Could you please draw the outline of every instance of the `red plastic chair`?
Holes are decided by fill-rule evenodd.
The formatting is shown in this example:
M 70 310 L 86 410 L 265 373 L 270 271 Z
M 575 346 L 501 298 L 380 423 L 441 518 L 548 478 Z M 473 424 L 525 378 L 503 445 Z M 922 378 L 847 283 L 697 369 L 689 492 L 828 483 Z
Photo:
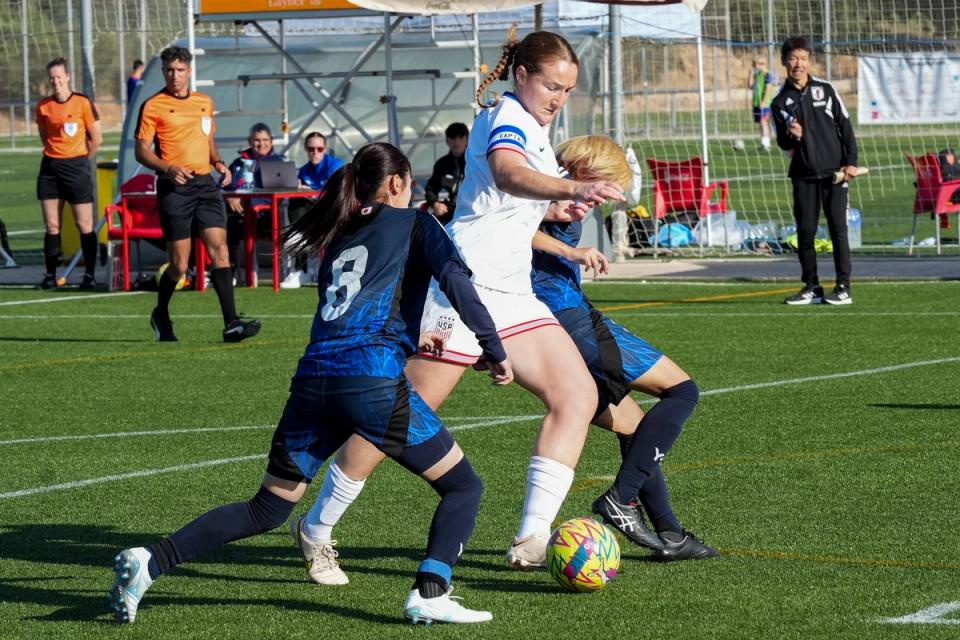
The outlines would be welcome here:
M 927 213 L 933 214 L 937 218 L 936 231 L 937 256 L 941 254 L 941 220 L 947 222 L 944 228 L 949 228 L 948 216 L 952 213 L 958 214 L 958 227 L 960 227 L 960 204 L 956 204 L 951 201 L 954 193 L 960 188 L 960 180 L 943 182 L 937 157 L 934 153 L 927 153 L 921 156 L 914 156 L 904 153 L 913 168 L 916 180 L 916 193 L 913 211 L 914 215 L 910 238 L 908 255 L 913 255 L 913 248 L 918 216 Z M 957 235 L 960 237 L 960 228 Z
M 134 240 L 163 240 L 163 234 L 160 226 L 155 193 L 155 176 L 148 174 L 137 174 L 120 186 L 120 203 L 106 206 L 104 212 L 109 240 L 116 240 L 120 241 L 123 291 L 130 291 L 130 242 Z M 201 291 L 205 290 L 206 251 L 202 241 L 196 238 L 194 248 L 196 267 L 196 290 Z M 119 217 L 119 224 L 116 224 L 115 215 Z M 145 194 L 131 196 L 125 194 Z
M 703 182 L 703 161 L 699 156 L 683 161 L 662 161 L 651 158 L 645 158 L 654 178 L 654 201 L 655 217 L 659 220 L 672 213 L 695 212 L 700 219 L 710 213 L 725 213 L 727 209 L 726 201 L 728 190 L 727 180 L 713 182 L 705 186 Z M 719 188 L 719 200 L 715 202 L 711 201 L 712 196 Z

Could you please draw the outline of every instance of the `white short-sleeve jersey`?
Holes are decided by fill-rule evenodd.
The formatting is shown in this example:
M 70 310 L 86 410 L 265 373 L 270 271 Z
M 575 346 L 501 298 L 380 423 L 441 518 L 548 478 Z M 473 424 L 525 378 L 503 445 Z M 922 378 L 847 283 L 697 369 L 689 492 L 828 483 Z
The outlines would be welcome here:
M 521 154 L 531 169 L 550 176 L 561 176 L 546 128 L 540 125 L 512 93 L 506 92 L 496 106 L 483 109 L 475 119 L 467 147 L 465 177 L 458 193 L 455 216 L 448 228 L 452 239 L 472 272 L 474 283 L 491 289 L 514 293 L 532 293 L 531 281 L 532 239 L 548 208 L 549 201 L 520 198 L 502 192 L 495 185 L 488 162 L 488 155 L 499 149 Z

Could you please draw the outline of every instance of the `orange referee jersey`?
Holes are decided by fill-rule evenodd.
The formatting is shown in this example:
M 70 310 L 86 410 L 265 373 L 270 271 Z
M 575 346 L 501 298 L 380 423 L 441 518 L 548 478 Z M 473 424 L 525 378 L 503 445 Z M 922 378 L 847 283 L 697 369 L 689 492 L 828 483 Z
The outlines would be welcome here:
M 86 95 L 72 92 L 65 102 L 58 102 L 54 96 L 49 96 L 40 101 L 36 108 L 36 121 L 44 139 L 44 155 L 52 158 L 63 159 L 80 157 L 88 155 L 87 140 L 87 133 L 99 119 L 99 115 L 93 102 Z
M 192 92 L 182 98 L 176 97 L 164 89 L 147 99 L 140 108 L 135 138 L 153 143 L 157 155 L 170 164 L 185 167 L 200 176 L 211 172 L 210 151 L 210 140 L 215 131 L 213 116 L 214 105 L 210 97 L 202 93 Z

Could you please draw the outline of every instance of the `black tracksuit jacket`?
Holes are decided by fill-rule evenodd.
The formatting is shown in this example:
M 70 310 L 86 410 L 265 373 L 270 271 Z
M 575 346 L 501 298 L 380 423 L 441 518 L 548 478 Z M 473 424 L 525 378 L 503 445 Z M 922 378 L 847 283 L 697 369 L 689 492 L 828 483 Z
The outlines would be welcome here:
M 807 84 L 802 91 L 796 89 L 788 78 L 771 103 L 771 113 L 775 127 L 778 146 L 785 151 L 794 151 L 788 174 L 791 178 L 813 180 L 829 177 L 844 165 L 857 165 L 857 145 L 852 125 L 841 98 L 832 85 L 825 81 L 809 76 Z M 788 127 L 795 118 L 804 129 L 800 142 L 788 134 Z

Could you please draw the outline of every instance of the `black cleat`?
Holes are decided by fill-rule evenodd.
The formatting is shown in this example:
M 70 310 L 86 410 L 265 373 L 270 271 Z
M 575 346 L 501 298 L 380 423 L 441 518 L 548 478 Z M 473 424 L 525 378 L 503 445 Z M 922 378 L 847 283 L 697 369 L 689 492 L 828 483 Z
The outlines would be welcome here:
M 817 286 L 806 288 L 795 294 L 785 299 L 785 303 L 789 305 L 798 305 L 821 304 L 824 300 L 824 293 L 822 287 Z
M 78 288 L 83 291 L 92 291 L 97 289 L 97 283 L 93 275 L 85 274 L 81 283 Z
M 662 549 L 664 544 L 655 532 L 647 527 L 642 513 L 635 504 L 622 504 L 615 488 L 612 487 L 592 503 L 592 512 L 600 517 L 604 521 L 636 544 L 654 550 Z
M 57 288 L 58 286 L 55 276 L 50 274 L 46 274 L 38 286 L 39 289 L 48 290 Z
M 842 285 L 837 285 L 832 291 L 823 298 L 824 302 L 831 305 L 847 305 L 852 304 L 852 299 L 849 287 Z
M 706 559 L 720 556 L 716 550 L 706 545 L 691 532 L 683 530 L 682 534 L 670 531 L 664 531 L 659 534 L 663 544 L 662 549 L 658 550 L 653 554 L 652 559 L 658 562 L 669 562 L 694 559 Z
M 150 326 L 154 331 L 157 341 L 162 342 L 178 342 L 177 338 L 174 333 L 173 328 L 173 324 L 168 315 L 163 317 L 159 313 L 156 307 L 152 312 L 150 318 Z
M 261 327 L 259 320 L 253 319 L 245 320 L 242 316 L 230 322 L 223 331 L 223 338 L 224 342 L 231 343 L 239 342 L 247 338 L 257 335 Z

